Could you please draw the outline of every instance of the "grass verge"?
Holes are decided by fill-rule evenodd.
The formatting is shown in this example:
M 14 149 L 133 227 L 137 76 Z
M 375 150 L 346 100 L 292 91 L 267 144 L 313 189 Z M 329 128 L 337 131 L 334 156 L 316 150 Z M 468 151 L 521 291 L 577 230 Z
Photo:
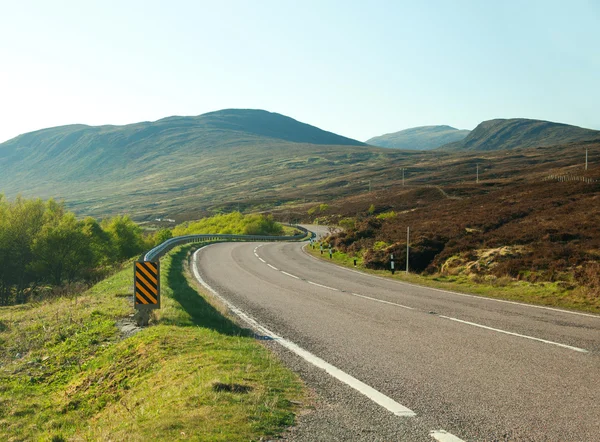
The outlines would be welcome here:
M 188 283 L 184 275 L 184 262 L 191 245 L 176 250 L 163 259 L 161 267 L 162 309 L 152 318 L 151 325 L 125 340 L 117 324 L 132 313 L 130 293 L 132 274 L 130 266 L 78 297 L 57 299 L 41 303 L 0 308 L 0 440 L 14 441 L 27 440 L 194 440 L 217 441 L 253 440 L 277 435 L 294 422 L 294 414 L 305 393 L 301 381 L 245 330 L 220 313 Z
M 367 269 L 363 264 L 361 259 L 357 257 L 357 267 L 354 266 L 354 258 L 342 252 L 335 251 L 330 259 L 327 247 L 325 245 L 321 256 L 318 243 L 314 248 L 306 246 L 307 252 L 317 258 L 333 262 L 342 266 L 355 269 L 366 273 L 419 285 L 500 299 L 516 301 L 526 303 L 590 312 L 600 314 L 600 299 L 595 296 L 589 296 L 585 290 L 581 289 L 570 290 L 561 287 L 560 283 L 544 282 L 537 283 L 500 279 L 494 283 L 477 282 L 463 275 L 455 276 L 432 275 L 428 276 L 411 273 L 410 274 L 398 268 L 393 276 L 390 271 Z

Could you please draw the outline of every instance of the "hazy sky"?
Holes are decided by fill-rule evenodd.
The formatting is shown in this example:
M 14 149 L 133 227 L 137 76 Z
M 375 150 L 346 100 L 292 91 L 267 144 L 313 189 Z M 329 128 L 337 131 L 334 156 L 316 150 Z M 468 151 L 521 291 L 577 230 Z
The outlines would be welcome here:
M 172 115 L 196 115 L 225 108 L 257 108 L 285 114 L 301 121 L 359 140 L 415 126 L 441 124 L 470 129 L 485 119 L 520 117 L 546 119 L 600 130 L 600 0 L 438 1 L 263 1 L 128 1 L 0 1 L 0 142 L 29 131 L 64 124 L 124 124 L 157 119 Z

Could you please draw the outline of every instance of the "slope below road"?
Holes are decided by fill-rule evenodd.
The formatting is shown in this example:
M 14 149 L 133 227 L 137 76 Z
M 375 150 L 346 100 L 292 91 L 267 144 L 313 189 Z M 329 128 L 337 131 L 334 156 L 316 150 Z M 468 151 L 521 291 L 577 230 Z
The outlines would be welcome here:
M 326 401 L 325 413 L 333 413 L 326 419 L 311 418 L 328 439 L 354 434 L 356 440 L 392 439 L 431 440 L 430 431 L 443 429 L 465 440 L 593 440 L 600 432 L 600 388 L 595 380 L 600 370 L 600 317 L 500 302 L 491 299 L 472 297 L 381 279 L 315 260 L 302 251 L 302 243 L 263 244 L 231 243 L 210 246 L 198 252 L 197 270 L 203 280 L 228 301 L 248 314 L 263 326 L 416 413 L 416 417 L 399 417 L 374 404 L 354 390 L 295 356 L 284 357 Z M 299 440 L 311 440 L 306 432 L 295 434 Z M 369 427 L 368 433 L 356 432 L 358 428 Z M 309 426 L 306 431 L 317 431 Z

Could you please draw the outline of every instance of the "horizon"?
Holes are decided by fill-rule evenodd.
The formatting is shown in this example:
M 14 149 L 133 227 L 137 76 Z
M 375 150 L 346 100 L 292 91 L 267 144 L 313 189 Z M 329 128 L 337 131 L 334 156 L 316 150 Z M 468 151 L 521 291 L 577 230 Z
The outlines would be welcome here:
M 12 43 L 3 53 L 1 120 L 0 144 L 24 133 L 71 124 L 118 126 L 153 121 L 172 116 L 194 116 L 225 109 L 261 109 L 282 114 L 318 128 L 361 141 L 415 127 L 445 125 L 470 131 L 483 121 L 500 118 L 524 118 L 549 121 L 600 130 L 600 120 L 594 109 L 600 97 L 596 84 L 600 61 L 594 44 L 600 40 L 600 5 L 584 0 L 570 4 L 536 1 L 523 5 L 515 1 L 492 5 L 464 1 L 417 5 L 382 1 L 364 5 L 338 2 L 309 2 L 300 6 L 269 1 L 254 6 L 238 0 L 219 4 L 180 1 L 173 4 L 63 2 L 60 8 L 38 1 L 9 5 L 0 20 L 0 36 Z

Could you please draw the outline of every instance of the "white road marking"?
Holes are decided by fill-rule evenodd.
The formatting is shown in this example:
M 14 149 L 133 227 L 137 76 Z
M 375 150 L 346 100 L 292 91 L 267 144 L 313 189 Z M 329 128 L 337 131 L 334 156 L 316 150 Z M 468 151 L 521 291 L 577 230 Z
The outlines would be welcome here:
M 267 263 L 268 266 L 273 269 L 278 271 L 280 270 L 276 267 L 272 265 Z
M 354 296 L 378 302 L 396 306 L 410 310 L 414 310 L 414 308 L 400 304 L 371 297 L 355 293 L 344 292 Z M 307 283 L 324 288 L 336 291 L 340 291 L 339 289 L 317 283 L 310 281 L 306 281 Z M 296 279 L 300 280 L 301 278 L 287 272 L 280 270 L 280 272 L 286 275 Z M 277 269 L 269 264 L 266 264 L 275 269 Z M 262 261 L 265 262 L 262 258 L 258 258 Z M 255 253 L 257 257 L 259 256 Z
M 324 288 L 335 291 L 340 291 L 339 289 L 331 287 L 314 282 L 310 281 L 305 281 L 309 284 L 310 284 Z
M 491 327 L 480 324 L 445 316 L 443 315 L 438 315 L 438 317 L 469 325 L 475 326 L 481 328 L 505 334 L 528 339 L 540 342 L 557 346 L 579 352 L 584 353 L 588 353 L 588 350 L 560 343 L 539 338 L 521 334 L 504 330 Z
M 280 272 L 286 275 L 299 280 L 300 279 L 299 277 L 292 274 L 288 273 L 284 271 L 282 271 Z
M 423 289 L 427 289 L 439 292 L 446 293 L 453 295 L 474 298 L 480 300 L 511 304 L 527 307 L 553 311 L 563 313 L 600 319 L 600 315 L 586 313 L 561 309 L 557 308 L 530 304 L 507 300 L 486 297 L 482 296 L 474 295 L 420 285 L 370 274 L 356 270 L 347 268 L 337 264 L 326 261 L 312 255 L 305 250 L 306 245 L 301 248 L 305 254 L 316 260 L 331 264 L 341 269 L 365 276 L 376 278 L 386 281 L 398 283 L 398 284 L 411 286 Z
M 497 332 L 528 339 L 565 348 L 582 353 L 588 353 L 588 350 L 556 342 L 508 331 L 487 326 L 484 325 L 442 315 L 438 315 L 439 317 L 466 324 L 486 329 Z M 411 310 L 415 310 L 414 308 L 400 304 L 371 297 L 355 293 L 344 292 L 351 295 L 373 301 L 392 305 Z M 340 291 L 339 289 L 306 280 L 307 283 L 334 291 Z M 447 292 L 449 293 L 473 297 L 480 299 L 489 299 L 487 298 L 481 298 L 473 295 L 469 295 L 452 292 Z M 298 279 L 301 279 L 282 270 L 281 272 Z M 496 300 L 497 301 L 515 303 L 510 301 Z M 433 290 L 445 292 L 445 290 L 433 289 Z M 526 304 L 514 303 L 516 304 L 530 306 Z M 353 270 L 340 267 L 346 270 L 354 271 Z M 277 270 L 276 268 L 269 264 L 268 265 Z M 366 274 L 359 272 L 353 271 L 357 273 Z M 535 308 L 540 306 L 531 306 Z M 563 310 L 551 309 L 561 311 Z
M 366 384 L 325 361 L 294 343 L 279 336 L 261 325 L 255 320 L 229 302 L 203 280 L 197 268 L 197 257 L 200 249 L 193 254 L 193 272 L 196 279 L 231 310 L 235 314 L 250 325 L 257 331 L 277 341 L 279 344 L 297 354 L 308 362 L 324 370 L 330 375 L 361 393 L 376 403 L 398 416 L 407 417 L 412 417 L 416 416 L 415 412 L 397 402 Z
M 440 442 L 464 442 L 463 440 L 443 430 L 435 430 L 430 432 L 430 436 Z
M 544 306 L 530 304 L 507 300 L 498 299 L 462 293 L 441 289 L 423 286 L 415 285 L 418 287 L 425 287 L 435 291 L 452 294 L 453 295 L 474 298 L 484 300 L 497 302 L 517 305 L 527 307 L 553 311 L 561 313 L 565 313 L 582 316 L 595 318 L 600 320 L 600 316 L 596 315 L 579 312 Z M 404 282 L 402 283 L 407 284 L 414 285 L 409 283 Z
M 414 308 L 400 304 L 371 297 L 355 293 L 348 293 L 354 296 L 374 301 L 387 304 L 392 305 L 411 310 L 414 310 Z
M 261 262 L 265 263 L 267 262 L 263 259 L 259 257 L 258 258 Z

